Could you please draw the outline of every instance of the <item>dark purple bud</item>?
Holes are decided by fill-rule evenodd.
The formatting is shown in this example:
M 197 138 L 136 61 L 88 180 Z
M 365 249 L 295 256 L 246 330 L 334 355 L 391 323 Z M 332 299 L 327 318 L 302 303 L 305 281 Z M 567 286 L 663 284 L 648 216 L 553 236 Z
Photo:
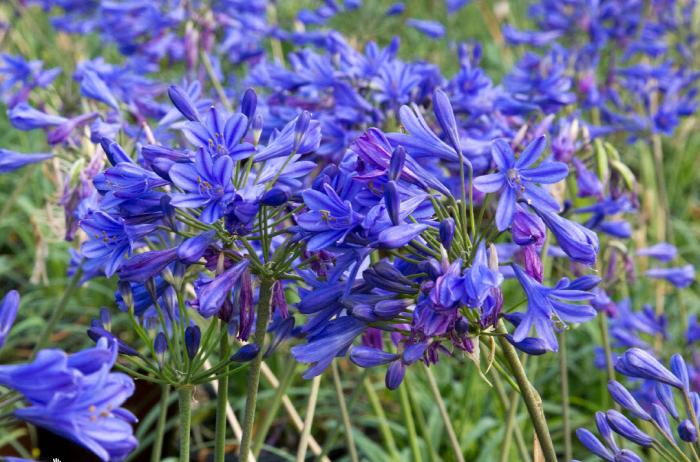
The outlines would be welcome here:
M 241 276 L 248 264 L 248 260 L 244 260 L 219 275 L 200 290 L 198 295 L 199 301 L 199 311 L 202 316 L 209 317 L 217 313 L 226 299 L 230 294 L 233 287 Z
M 658 381 L 680 389 L 683 388 L 683 383 L 651 355 L 645 351 L 639 348 L 631 348 L 618 358 L 615 364 L 615 369 L 622 374 L 630 377 L 641 378 Z
M 423 358 L 425 352 L 427 348 L 427 343 L 423 342 L 407 346 L 403 352 L 402 356 L 402 360 L 405 364 L 410 365 Z
M 127 153 L 123 150 L 119 144 L 105 137 L 100 139 L 100 144 L 104 151 L 111 165 L 114 166 L 121 162 L 132 163 L 131 159 Z
M 387 211 L 392 223 L 395 225 L 399 225 L 400 221 L 400 198 L 394 181 L 390 181 L 386 183 L 384 190 L 384 200 Z
M 200 345 L 201 337 L 201 331 L 198 325 L 188 326 L 185 331 L 185 344 L 188 356 L 191 360 L 195 357 L 198 351 Z
M 668 415 L 664 409 L 664 408 L 655 403 L 652 403 L 652 409 L 651 414 L 653 419 L 659 426 L 667 436 L 673 439 L 673 435 L 671 431 L 670 423 L 668 417 Z
M 434 258 L 430 258 L 432 259 L 422 261 L 418 266 L 421 271 L 427 274 L 429 278 L 433 280 L 440 276 L 442 272 L 440 265 Z
M 606 417 L 612 429 L 617 433 L 626 439 L 644 447 L 650 447 L 655 440 L 643 432 L 632 422 L 620 412 L 613 410 L 606 411 Z
M 111 315 L 109 309 L 105 307 L 101 307 L 99 312 L 100 314 L 100 322 L 103 328 L 108 331 L 111 331 Z
M 168 89 L 168 94 L 173 104 L 182 115 L 187 119 L 191 121 L 200 121 L 200 118 L 197 109 L 185 91 L 178 86 L 172 85 Z
M 461 155 L 461 146 L 460 139 L 454 112 L 448 97 L 443 90 L 437 88 L 434 93 L 433 96 L 434 111 L 436 118 L 442 129 L 450 144 L 457 153 Z
M 256 111 L 257 105 L 257 96 L 255 90 L 249 87 L 245 92 L 241 100 L 240 112 L 246 116 L 249 121 L 253 120 Z
M 679 416 L 675 403 L 673 393 L 673 389 L 669 385 L 659 382 L 655 382 L 655 392 L 658 399 L 666 410 L 672 415 L 674 419 L 678 420 Z
M 606 461 L 614 461 L 613 455 L 591 432 L 584 428 L 580 428 L 576 430 L 576 434 L 581 443 L 592 453 L 597 456 Z
M 611 380 L 608 384 L 608 389 L 613 399 L 623 408 L 635 416 L 643 420 L 647 421 L 651 420 L 651 416 L 645 411 L 631 394 L 624 386 L 615 380 Z
M 400 385 L 404 378 L 406 369 L 404 364 L 400 361 L 394 361 L 388 368 L 386 373 L 385 380 L 385 384 L 388 389 L 393 390 L 397 389 Z
M 297 117 L 294 129 L 294 140 L 292 152 L 296 152 L 300 146 L 303 139 L 309 127 L 310 122 L 311 118 L 311 113 L 308 111 L 304 111 Z
M 455 221 L 452 217 L 448 217 L 440 223 L 439 228 L 439 235 L 440 241 L 445 248 L 449 250 L 453 241 L 455 230 Z
M 389 179 L 394 181 L 398 180 L 403 170 L 406 159 L 406 154 L 405 150 L 402 146 L 398 146 L 393 152 L 391 157 L 388 171 L 388 175 Z
M 182 261 L 189 264 L 195 263 L 201 259 L 209 246 L 215 241 L 217 236 L 215 230 L 210 230 L 193 237 L 187 239 L 180 244 L 177 249 L 177 257 Z
M 260 203 L 267 206 L 280 206 L 286 203 L 290 198 L 290 192 L 282 188 L 274 187 L 269 190 L 265 192 L 260 199 Z
M 523 247 L 523 258 L 524 260 L 523 265 L 525 270 L 532 278 L 541 283 L 543 280 L 543 274 L 544 268 L 539 253 L 538 253 L 534 244 Z
M 376 315 L 381 319 L 390 319 L 396 316 L 402 312 L 414 302 L 410 299 L 395 299 L 393 300 L 383 300 L 376 303 L 373 310 Z
M 690 382 L 687 367 L 685 362 L 681 355 L 675 353 L 670 360 L 670 364 L 671 370 L 675 376 L 679 379 L 682 384 L 682 387 L 685 392 L 690 392 Z
M 273 284 L 272 289 L 272 306 L 277 309 L 282 317 L 286 319 L 289 315 L 284 288 L 281 281 L 278 280 Z
M 531 214 L 519 207 L 517 207 L 513 217 L 512 225 L 511 229 L 513 240 L 516 244 L 523 246 L 533 244 L 539 246 L 543 244 L 546 237 L 546 228 L 542 219 L 536 215 Z
M 390 363 L 399 359 L 399 355 L 386 352 L 380 349 L 366 346 L 354 346 L 350 351 L 349 357 L 353 363 L 360 367 L 367 368 Z
M 690 443 L 695 443 L 697 440 L 697 431 L 695 427 L 691 421 L 687 419 L 681 421 L 677 428 L 679 438 L 683 441 Z
M 406 245 L 411 241 L 416 238 L 429 227 L 427 225 L 419 224 L 403 224 L 396 226 L 391 226 L 380 232 L 373 246 L 388 249 L 394 249 L 402 247 Z
M 260 350 L 258 345 L 254 343 L 248 343 L 250 344 L 243 345 L 235 354 L 231 356 L 230 360 L 234 362 L 240 362 L 238 363 L 247 362 L 252 360 L 259 354 Z

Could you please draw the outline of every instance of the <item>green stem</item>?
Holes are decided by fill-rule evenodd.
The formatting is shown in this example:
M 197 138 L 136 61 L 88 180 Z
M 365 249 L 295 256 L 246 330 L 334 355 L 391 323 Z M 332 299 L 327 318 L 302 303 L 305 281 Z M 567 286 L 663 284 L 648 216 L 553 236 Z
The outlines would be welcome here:
M 418 443 L 418 442 L 415 424 L 411 410 L 411 407 L 406 389 L 406 385 L 404 382 L 403 386 L 399 386 L 399 394 L 402 411 L 406 425 L 410 445 L 413 456 L 413 460 L 416 462 L 422 462 L 422 457 Z
M 352 428 L 347 406 L 343 392 L 341 380 L 338 369 L 337 363 L 334 360 L 331 365 L 334 384 L 345 432 L 347 446 L 349 450 L 351 459 L 352 462 L 358 462 L 359 460 L 352 433 Z
M 178 390 L 179 404 L 180 441 L 180 453 L 179 462 L 189 462 L 190 458 L 190 439 L 191 417 L 191 405 L 194 387 L 190 384 L 181 386 Z
M 513 391 L 510 400 L 507 396 L 501 378 L 498 373 L 492 371 L 491 375 L 494 381 L 494 385 L 505 414 L 507 412 L 506 421 L 506 426 L 504 432 L 504 439 L 501 445 L 502 447 L 500 462 L 508 462 L 510 459 L 510 446 L 513 433 L 515 434 L 516 443 L 521 462 L 530 462 L 531 459 L 520 428 L 516 425 L 517 421 L 517 412 L 519 400 L 519 392 Z
M 604 312 L 598 313 L 599 322 L 599 326 L 600 330 L 605 354 L 606 362 L 606 367 L 608 378 L 608 380 L 615 380 L 615 372 L 613 364 L 612 354 L 612 350 L 609 337 L 607 322 L 607 316 Z
M 691 421 L 696 429 L 696 433 L 700 435 L 700 427 L 698 421 L 698 417 L 695 411 L 688 392 L 683 389 L 683 396 L 686 409 Z M 700 440 L 696 440 L 695 445 L 700 450 Z
M 406 375 L 403 383 L 406 390 L 411 408 L 415 413 L 416 428 L 422 436 L 427 449 L 430 462 L 436 462 L 440 460 L 435 448 L 430 434 L 428 430 L 427 420 L 421 406 L 417 402 L 412 392 L 413 388 Z
M 569 388 L 568 377 L 566 336 L 564 331 L 559 336 L 559 345 L 560 349 L 559 354 L 559 360 L 561 384 L 562 406 L 562 421 L 564 436 L 565 458 L 568 461 L 572 459 L 572 445 L 569 400 Z
M 221 372 L 222 376 L 218 379 L 215 441 L 215 451 L 214 458 L 215 462 L 224 462 L 225 458 L 225 453 L 227 425 L 226 415 L 228 400 L 229 376 L 225 373 L 229 370 L 227 366 Z M 222 361 L 226 360 L 229 354 L 229 346 L 226 323 L 221 320 L 220 359 Z
M 437 383 L 433 374 L 429 367 L 424 365 L 424 369 L 434 398 L 438 406 L 439 411 L 446 429 L 455 457 L 458 462 L 464 462 L 464 458 L 455 431 L 453 427 L 443 399 Z
M 289 361 L 280 378 L 280 381 L 271 403 L 266 406 L 267 410 L 253 443 L 253 454 L 258 457 L 263 446 L 267 435 L 278 412 L 287 389 L 292 382 L 297 363 L 294 361 Z
M 510 367 L 519 386 L 521 394 L 524 400 L 538 439 L 546 462 L 557 462 L 557 457 L 542 407 L 542 400 L 538 393 L 529 381 L 515 349 L 508 341 L 505 337 L 498 337 L 504 356 Z M 497 332 L 507 334 L 507 331 L 502 320 L 497 327 Z
M 260 376 L 261 365 L 263 358 L 265 334 L 270 315 L 270 310 L 271 290 L 273 281 L 267 277 L 263 276 L 260 285 L 255 335 L 254 340 L 259 348 L 259 353 L 250 363 L 249 373 L 247 385 L 247 392 L 244 416 L 242 424 L 242 435 L 239 456 L 241 462 L 247 462 L 250 451 L 257 396 Z
M 68 302 L 78 286 L 83 273 L 82 266 L 79 266 L 66 287 L 62 296 L 57 306 L 53 311 L 49 319 L 37 341 L 33 353 L 33 355 L 46 346 L 46 344 L 49 340 L 51 332 L 53 331 L 56 325 L 63 315 Z
M 402 459 L 396 446 L 396 442 L 389 426 L 389 422 L 386 417 L 377 393 L 368 378 L 365 378 L 362 382 L 367 393 L 367 397 L 371 406 L 379 421 L 379 429 L 390 453 L 394 462 L 398 462 Z
M 166 384 L 161 386 L 161 397 L 159 407 L 159 414 L 155 432 L 155 438 L 153 444 L 151 455 L 151 462 L 160 462 L 162 453 L 163 441 L 165 434 L 165 428 L 167 420 L 167 414 L 169 405 L 170 389 L 170 385 Z

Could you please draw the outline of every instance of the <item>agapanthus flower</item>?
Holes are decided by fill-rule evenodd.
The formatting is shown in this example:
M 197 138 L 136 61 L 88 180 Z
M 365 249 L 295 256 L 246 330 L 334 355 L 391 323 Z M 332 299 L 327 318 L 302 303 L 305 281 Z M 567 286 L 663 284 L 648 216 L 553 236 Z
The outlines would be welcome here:
M 653 268 L 646 271 L 645 276 L 656 279 L 665 279 L 678 288 L 685 288 L 691 285 L 695 279 L 695 268 L 689 264 L 681 267 L 663 268 Z
M 210 224 L 219 219 L 224 213 L 226 205 L 233 200 L 235 191 L 232 181 L 233 167 L 233 160 L 228 156 L 223 156 L 213 159 L 208 152 L 201 147 L 196 154 L 192 164 L 178 163 L 172 166 L 169 173 L 173 183 L 185 192 L 172 194 L 171 205 L 180 208 L 194 208 L 203 207 L 200 217 L 203 222 Z
M 533 208 L 556 212 L 561 208 L 551 194 L 535 183 L 552 184 L 560 181 L 568 176 L 568 169 L 565 163 L 553 161 L 544 161 L 535 167 L 531 167 L 539 158 L 545 147 L 546 141 L 545 137 L 539 137 L 526 146 L 521 155 L 516 159 L 515 154 L 509 143 L 503 139 L 499 139 L 493 142 L 492 151 L 493 158 L 499 172 L 478 177 L 474 181 L 474 186 L 481 191 L 486 193 L 501 192 L 496 213 L 496 225 L 500 231 L 507 229 L 511 224 L 516 204 L 519 198 L 525 199 Z
M 557 351 L 558 345 L 554 331 L 555 327 L 559 330 L 566 327 L 565 322 L 582 323 L 593 319 L 596 314 L 595 309 L 588 305 L 571 304 L 572 301 L 583 301 L 593 299 L 593 294 L 589 292 L 570 288 L 570 282 L 566 279 L 562 279 L 553 289 L 544 286 L 525 273 L 518 265 L 513 266 L 517 278 L 524 290 L 528 300 L 528 308 L 513 335 L 514 342 L 521 342 L 528 336 L 533 326 L 539 338 L 543 339 L 547 347 L 552 351 Z

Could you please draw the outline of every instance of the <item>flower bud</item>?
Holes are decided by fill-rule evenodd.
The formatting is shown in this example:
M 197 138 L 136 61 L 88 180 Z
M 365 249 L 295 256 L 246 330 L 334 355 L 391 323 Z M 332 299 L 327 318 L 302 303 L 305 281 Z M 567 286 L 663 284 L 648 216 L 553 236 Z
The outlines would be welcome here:
M 533 244 L 539 246 L 543 244 L 546 237 L 546 228 L 544 222 L 536 215 L 531 214 L 519 207 L 518 206 L 513 216 L 513 220 L 511 226 L 512 238 L 515 243 L 521 246 Z
M 294 129 L 294 139 L 292 151 L 295 152 L 298 150 L 305 135 L 308 129 L 311 118 L 311 113 L 308 111 L 304 111 L 297 117 Z
M 690 391 L 690 382 L 687 367 L 685 362 L 681 355 L 675 353 L 671 358 L 670 362 L 671 370 L 676 377 L 681 381 L 683 389 L 686 393 Z
M 613 455 L 591 432 L 584 428 L 580 428 L 576 430 L 576 434 L 581 443 L 592 453 L 604 460 L 609 461 L 614 460 Z
M 653 419 L 668 437 L 673 438 L 669 421 L 668 416 L 664 408 L 655 403 L 652 403 L 652 409 L 651 414 Z
M 389 179 L 395 181 L 399 179 L 401 174 L 403 170 L 406 159 L 406 154 L 405 150 L 402 146 L 398 146 L 393 152 L 390 161 L 389 165 L 388 174 Z
M 198 112 L 191 100 L 184 90 L 182 90 L 179 86 L 171 85 L 168 89 L 168 94 L 173 104 L 182 115 L 187 119 L 191 121 L 198 121 L 200 120 Z
M 154 350 L 157 356 L 159 363 L 161 367 L 163 366 L 165 353 L 167 351 L 168 345 L 167 338 L 161 330 L 156 336 L 154 340 Z
M 259 354 L 260 350 L 259 346 L 254 343 L 248 343 L 250 344 L 243 345 L 236 353 L 231 356 L 230 360 L 234 362 L 247 362 L 252 360 Z
M 439 228 L 439 237 L 442 244 L 446 249 L 450 249 L 452 243 L 454 238 L 455 230 L 455 221 L 452 217 L 448 217 L 440 223 Z
M 257 96 L 255 90 L 249 87 L 245 92 L 241 100 L 240 112 L 246 116 L 249 121 L 253 120 L 256 111 L 257 105 Z
M 260 199 L 260 203 L 267 206 L 274 206 L 272 207 L 280 206 L 286 203 L 290 198 L 290 192 L 282 188 L 274 187 L 264 193 Z
M 393 390 L 397 389 L 400 385 L 405 375 L 406 369 L 404 364 L 400 361 L 395 361 L 388 367 L 385 379 L 385 384 L 388 389 Z
M 392 223 L 395 225 L 399 225 L 400 221 L 400 198 L 394 181 L 390 181 L 386 183 L 384 190 L 384 200 L 387 211 Z
M 406 364 L 412 364 L 421 359 L 423 356 L 427 348 L 427 343 L 422 342 L 415 344 L 411 345 L 405 348 L 402 355 L 402 361 Z
M 687 419 L 681 421 L 677 428 L 678 434 L 681 440 L 690 443 L 695 443 L 697 440 L 697 431 L 695 427 L 691 421 Z
M 678 420 L 679 416 L 678 412 L 676 408 L 672 389 L 669 385 L 659 382 L 655 382 L 655 392 L 658 399 L 666 410 L 672 415 L 674 419 Z
M 614 380 L 610 380 L 608 383 L 608 389 L 614 400 L 633 415 L 643 420 L 650 421 L 651 417 L 639 404 L 627 389 L 620 383 Z
M 397 360 L 400 357 L 396 354 L 390 353 L 378 348 L 376 348 L 365 346 L 354 346 L 350 351 L 349 357 L 352 362 L 360 367 L 367 368 L 390 363 Z
M 643 447 L 650 447 L 655 440 L 643 432 L 632 422 L 622 414 L 614 410 L 610 410 L 606 412 L 606 417 L 612 429 L 621 436 Z
M 534 244 L 523 247 L 524 269 L 532 278 L 541 283 L 543 280 L 543 274 L 544 268 L 538 252 L 537 251 Z
M 683 386 L 682 382 L 651 355 L 645 351 L 638 348 L 631 348 L 620 357 L 615 364 L 615 369 L 622 374 L 631 377 L 647 379 L 665 383 L 674 387 L 681 389 Z
M 373 246 L 388 249 L 394 249 L 402 247 L 408 244 L 412 240 L 416 238 L 429 227 L 423 224 L 401 224 L 403 225 L 392 226 L 387 228 L 378 234 L 377 240 L 373 244 Z
M 443 90 L 437 88 L 434 93 L 433 98 L 434 112 L 437 120 L 447 138 L 449 143 L 458 154 L 461 155 L 461 148 L 460 139 L 454 112 L 448 97 Z
M 185 344 L 188 356 L 191 360 L 195 357 L 198 351 L 200 345 L 201 337 L 201 331 L 198 325 L 188 326 L 185 331 Z
M 393 300 L 383 300 L 376 303 L 372 311 L 381 319 L 391 319 L 407 309 L 414 301 L 410 299 L 397 299 Z

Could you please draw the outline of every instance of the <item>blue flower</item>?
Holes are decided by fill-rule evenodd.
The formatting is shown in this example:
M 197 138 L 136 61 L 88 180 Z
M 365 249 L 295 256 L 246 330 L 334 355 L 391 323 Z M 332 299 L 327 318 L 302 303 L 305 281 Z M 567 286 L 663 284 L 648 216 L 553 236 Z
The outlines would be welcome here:
M 19 306 L 20 298 L 18 292 L 12 289 L 11 291 L 7 292 L 0 303 L 0 348 L 3 346 L 16 317 Z
M 173 165 L 169 172 L 172 182 L 185 192 L 172 194 L 171 205 L 180 208 L 191 208 L 204 207 L 199 218 L 209 225 L 223 216 L 227 204 L 233 200 L 235 191 L 232 181 L 233 167 L 233 162 L 230 156 L 221 156 L 214 159 L 201 147 L 197 152 L 193 164 L 180 163 Z
M 84 243 L 81 248 L 83 255 L 89 259 L 101 261 L 104 266 L 104 270 L 107 277 L 112 276 L 116 271 L 123 260 L 131 249 L 131 243 L 127 233 L 126 226 L 121 217 L 113 217 L 106 213 L 101 211 L 95 211 L 79 222 L 81 227 L 90 239 Z
M 656 279 L 665 279 L 678 288 L 685 288 L 691 285 L 695 279 L 695 271 L 692 265 L 689 264 L 681 267 L 663 268 L 653 268 L 646 271 L 645 276 Z
M 557 351 L 558 345 L 553 326 L 559 329 L 567 327 L 565 322 L 582 323 L 593 319 L 597 313 L 592 306 L 567 303 L 573 301 L 579 301 L 593 299 L 593 293 L 569 288 L 569 280 L 563 279 L 553 288 L 546 287 L 536 281 L 528 275 L 518 265 L 513 265 L 514 272 L 527 297 L 528 303 L 527 310 L 513 335 L 514 342 L 521 342 L 526 338 L 533 327 L 540 338 L 544 340 L 546 346 L 553 351 Z
M 552 184 L 560 181 L 568 176 L 568 167 L 564 163 L 553 161 L 544 161 L 537 166 L 530 168 L 537 160 L 545 148 L 546 140 L 543 136 L 532 141 L 517 159 L 513 150 L 508 142 L 503 139 L 494 140 L 492 147 L 493 159 L 498 168 L 499 172 L 478 177 L 474 181 L 475 187 L 486 194 L 502 190 L 496 213 L 496 225 L 500 231 L 507 229 L 511 223 L 517 200 L 523 197 L 533 208 L 557 212 L 561 208 L 549 192 L 535 185 L 535 183 Z
M 184 132 L 190 142 L 197 147 L 205 149 L 214 158 L 221 156 L 228 156 L 234 161 L 248 158 L 255 150 L 251 143 L 241 142 L 248 128 L 248 120 L 245 115 L 238 113 L 232 115 L 225 121 L 217 109 L 212 106 L 208 112 L 205 121 L 186 121 Z M 188 113 L 187 118 L 197 115 Z
M 407 25 L 415 29 L 429 37 L 435 39 L 439 39 L 445 36 L 445 27 L 440 23 L 436 21 L 415 19 L 411 18 L 406 21 Z

